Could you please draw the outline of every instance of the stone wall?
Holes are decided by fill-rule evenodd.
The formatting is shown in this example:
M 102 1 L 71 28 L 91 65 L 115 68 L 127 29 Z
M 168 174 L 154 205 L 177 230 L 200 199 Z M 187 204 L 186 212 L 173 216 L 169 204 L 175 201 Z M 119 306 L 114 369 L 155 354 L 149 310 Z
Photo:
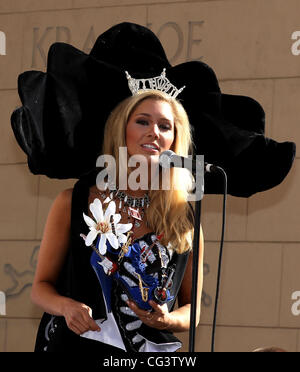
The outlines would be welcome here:
M 160 37 L 172 65 L 199 58 L 215 70 L 223 93 L 248 95 L 259 101 L 266 111 L 266 134 L 278 141 L 292 140 L 300 145 L 299 107 L 300 93 L 300 56 L 292 54 L 292 33 L 300 29 L 300 4 L 298 0 L 226 0 L 212 1 L 154 0 L 0 0 L 0 22 L 1 40 L 6 39 L 0 52 L 0 248 L 0 351 L 32 351 L 41 311 L 32 304 L 29 297 L 44 223 L 52 201 L 59 191 L 73 185 L 74 180 L 62 181 L 31 175 L 26 164 L 26 157 L 18 146 L 11 131 L 10 114 L 20 103 L 17 92 L 17 75 L 29 69 L 45 70 L 48 47 L 55 41 L 67 42 L 88 53 L 98 35 L 114 24 L 124 21 L 132 21 L 149 27 Z M 292 293 L 300 290 L 299 268 L 300 252 L 299 205 L 300 165 L 298 156 L 290 173 L 282 184 L 271 190 L 246 199 L 229 197 L 220 298 L 216 336 L 216 351 L 251 351 L 257 347 L 278 346 L 290 351 L 300 351 L 300 317 L 292 313 Z M 221 226 L 222 196 L 210 195 L 203 199 L 202 221 L 205 237 L 205 269 L 201 324 L 197 330 L 196 351 L 206 351 L 210 349 L 212 321 Z M 188 349 L 188 333 L 178 335 L 184 342 L 183 351 Z

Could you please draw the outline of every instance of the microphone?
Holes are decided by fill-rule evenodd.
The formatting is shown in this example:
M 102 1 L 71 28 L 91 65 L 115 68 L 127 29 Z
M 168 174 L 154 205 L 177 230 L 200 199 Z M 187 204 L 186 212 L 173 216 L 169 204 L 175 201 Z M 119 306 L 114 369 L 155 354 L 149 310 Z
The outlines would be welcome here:
M 174 152 L 171 150 L 167 150 L 163 152 L 162 152 L 159 157 L 159 164 L 160 164 L 162 168 L 168 168 L 175 167 L 186 168 L 190 170 L 191 172 L 195 172 L 197 168 L 197 165 L 201 165 L 201 161 L 196 159 L 197 160 L 178 155 Z M 210 164 L 205 162 L 203 163 L 204 167 L 204 172 L 213 173 L 218 171 L 218 167 L 212 164 Z

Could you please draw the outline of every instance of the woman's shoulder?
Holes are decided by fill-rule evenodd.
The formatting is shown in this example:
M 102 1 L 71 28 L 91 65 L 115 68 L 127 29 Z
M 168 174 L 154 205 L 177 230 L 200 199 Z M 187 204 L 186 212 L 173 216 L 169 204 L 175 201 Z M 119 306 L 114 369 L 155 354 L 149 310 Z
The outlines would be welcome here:
M 57 198 L 61 200 L 63 202 L 67 202 L 71 200 L 72 199 L 73 189 L 74 188 L 67 188 L 69 189 L 65 189 L 60 192 L 57 196 Z
M 63 208 L 70 209 L 71 207 L 73 191 L 73 188 L 69 188 L 61 191 L 56 197 L 54 201 L 54 204 L 56 208 Z
M 56 225 L 65 226 L 69 226 L 71 217 L 71 213 L 72 193 L 73 189 L 69 188 L 62 191 L 57 195 L 53 202 L 48 215 L 48 220 L 50 224 L 52 220 Z

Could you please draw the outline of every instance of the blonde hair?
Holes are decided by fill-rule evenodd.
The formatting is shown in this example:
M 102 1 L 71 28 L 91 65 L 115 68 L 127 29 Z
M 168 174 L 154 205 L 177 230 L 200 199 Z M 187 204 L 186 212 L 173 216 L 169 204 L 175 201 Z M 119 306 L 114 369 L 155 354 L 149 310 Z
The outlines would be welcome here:
M 188 193 L 191 189 L 192 183 L 192 179 L 188 172 L 183 169 L 172 168 L 170 171 L 170 190 L 149 190 L 150 206 L 146 210 L 146 217 L 148 226 L 157 234 L 164 233 L 161 242 L 164 245 L 170 244 L 170 248 L 174 249 L 178 253 L 182 253 L 191 249 L 192 244 L 193 224 L 193 214 L 192 209 L 187 200 Z M 111 155 L 116 159 L 117 181 L 119 176 L 119 147 L 126 147 L 126 126 L 131 115 L 140 103 L 147 99 L 167 102 L 171 106 L 174 118 L 175 132 L 174 139 L 171 149 L 178 154 L 182 156 L 187 156 L 192 150 L 192 140 L 191 129 L 187 115 L 183 107 L 180 102 L 160 91 L 149 90 L 130 97 L 121 102 L 111 113 L 105 125 L 104 136 L 105 140 L 103 143 L 102 154 Z

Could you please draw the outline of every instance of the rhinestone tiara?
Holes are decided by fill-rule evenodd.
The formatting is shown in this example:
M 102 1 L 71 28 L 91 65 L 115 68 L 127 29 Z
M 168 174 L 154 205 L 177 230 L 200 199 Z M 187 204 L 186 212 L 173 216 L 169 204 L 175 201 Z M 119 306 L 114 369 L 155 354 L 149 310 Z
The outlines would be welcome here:
M 173 98 L 175 98 L 182 92 L 185 87 L 178 89 L 167 79 L 166 74 L 166 69 L 164 68 L 160 76 L 155 77 L 146 79 L 135 79 L 131 77 L 127 71 L 125 71 L 128 81 L 128 85 L 133 95 L 137 95 L 139 91 L 143 90 L 147 91 L 148 90 L 158 90 L 166 93 Z

